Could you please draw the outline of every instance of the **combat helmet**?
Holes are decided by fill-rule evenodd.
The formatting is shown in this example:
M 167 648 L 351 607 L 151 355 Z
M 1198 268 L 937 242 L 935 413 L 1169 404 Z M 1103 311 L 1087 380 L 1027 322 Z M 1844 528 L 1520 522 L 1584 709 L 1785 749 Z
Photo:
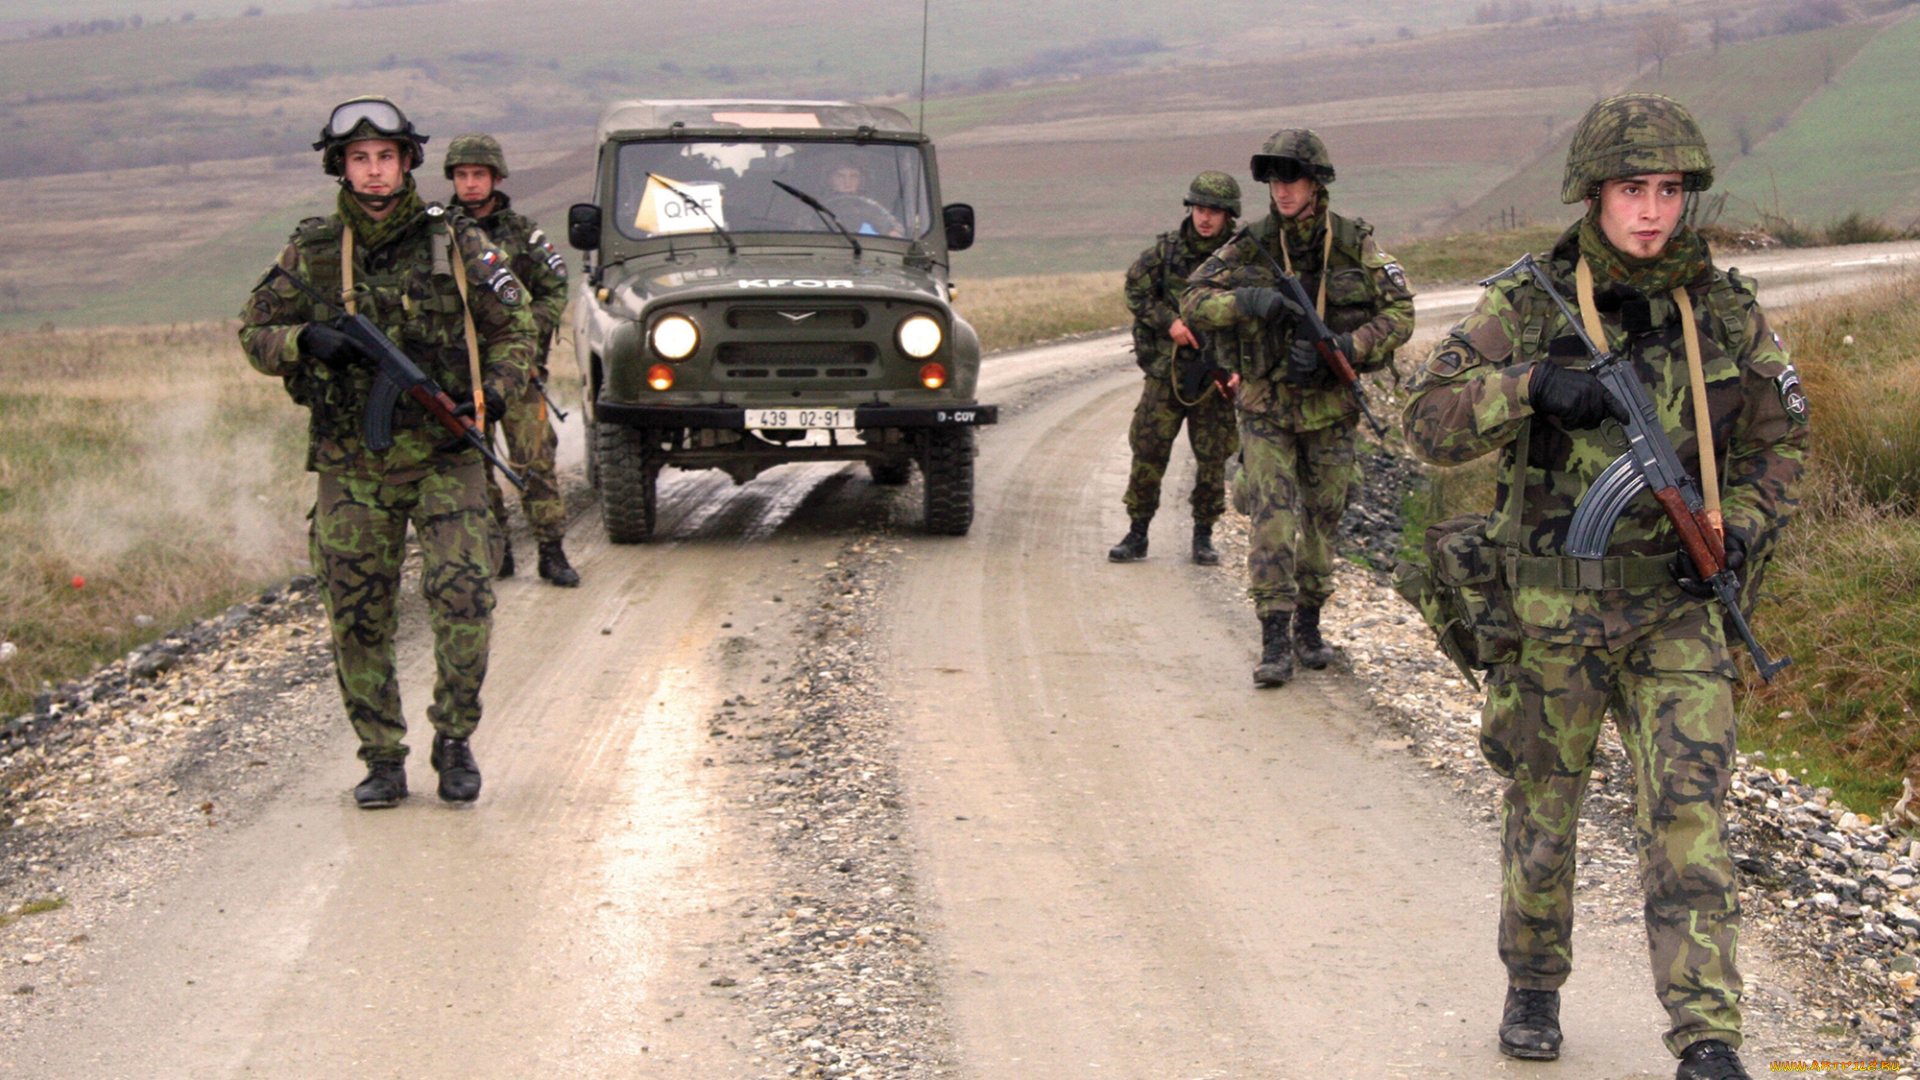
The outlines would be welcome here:
M 470 133 L 454 137 L 449 143 L 445 159 L 444 170 L 447 179 L 452 179 L 456 165 L 476 165 L 487 166 L 493 170 L 496 181 L 506 179 L 509 175 L 503 150 L 500 144 L 493 136 L 482 133 Z
M 1713 166 L 1707 142 L 1690 112 L 1673 98 L 1651 93 L 1630 93 L 1601 100 L 1589 109 L 1578 125 L 1570 146 L 1561 196 L 1568 205 L 1592 196 L 1604 180 L 1651 174 L 1682 173 L 1686 192 L 1706 191 L 1713 183 Z
M 343 176 L 345 147 L 355 141 L 385 139 L 400 143 L 410 148 L 407 172 L 417 168 L 424 162 L 424 146 L 429 136 L 418 133 L 411 122 L 390 99 L 376 94 L 353 98 L 335 106 L 312 148 L 323 153 L 323 168 L 328 176 Z
M 1264 183 L 1274 181 L 1290 183 L 1304 176 L 1312 178 L 1322 185 L 1333 183 L 1336 174 L 1324 142 L 1313 130 L 1304 129 L 1284 129 L 1275 133 L 1251 159 L 1251 171 L 1255 180 Z
M 1223 210 L 1233 217 L 1239 217 L 1241 213 L 1240 188 L 1235 178 L 1225 172 L 1210 170 L 1199 174 L 1193 179 L 1183 202 L 1184 206 L 1197 206 Z

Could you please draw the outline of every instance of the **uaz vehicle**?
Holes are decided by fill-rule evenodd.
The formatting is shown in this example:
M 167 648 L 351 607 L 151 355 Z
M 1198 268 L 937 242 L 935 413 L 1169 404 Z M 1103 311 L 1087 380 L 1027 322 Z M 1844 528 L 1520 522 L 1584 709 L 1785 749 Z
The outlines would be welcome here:
M 859 460 L 878 484 L 906 484 L 916 463 L 923 474 L 926 529 L 961 536 L 972 522 L 974 426 L 996 422 L 997 408 L 973 400 L 979 365 L 979 337 L 951 306 L 947 253 L 972 244 L 973 210 L 963 203 L 941 207 L 933 146 L 896 110 L 842 102 L 634 101 L 613 104 L 601 115 L 594 202 L 570 208 L 569 239 L 590 255 L 587 294 L 577 306 L 575 339 L 588 410 L 590 478 L 600 492 L 608 537 L 619 544 L 644 541 L 653 533 L 659 469 L 722 469 L 739 484 L 778 464 L 817 460 Z

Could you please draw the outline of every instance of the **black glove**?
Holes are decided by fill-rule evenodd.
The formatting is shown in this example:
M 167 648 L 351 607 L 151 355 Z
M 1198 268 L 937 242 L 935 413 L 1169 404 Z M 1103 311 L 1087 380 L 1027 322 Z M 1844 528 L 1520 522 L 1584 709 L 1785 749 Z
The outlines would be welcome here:
M 1248 317 L 1264 324 L 1270 322 L 1284 312 L 1297 318 L 1304 317 L 1305 312 L 1287 295 L 1276 288 L 1261 286 L 1236 288 L 1233 294 L 1241 309 Z
M 489 422 L 498 422 L 506 410 L 505 399 L 494 389 L 486 386 L 481 393 Z M 475 417 L 474 404 L 470 396 L 463 398 L 453 411 L 455 416 Z
M 1529 397 L 1535 413 L 1559 419 L 1563 427 L 1572 430 L 1598 428 L 1608 417 L 1625 421 L 1599 379 L 1590 373 L 1542 361 L 1533 364 L 1529 382 Z
M 335 370 L 341 370 L 358 364 L 365 355 L 362 349 L 348 336 L 325 323 L 313 322 L 304 326 L 298 334 L 297 345 L 302 353 Z
M 1676 582 L 1683 592 L 1698 599 L 1713 599 L 1716 595 L 1712 586 L 1703 578 L 1689 553 L 1684 548 L 1675 556 L 1670 568 Z M 1726 568 L 1737 573 L 1746 564 L 1746 543 L 1738 533 L 1728 531 L 1724 538 Z
M 1318 348 L 1305 334 L 1304 327 L 1302 332 L 1297 332 L 1292 340 L 1288 370 L 1285 381 L 1291 384 L 1300 385 L 1313 383 L 1327 370 L 1325 361 Z M 1351 362 L 1353 346 L 1352 334 L 1335 334 L 1327 343 Z

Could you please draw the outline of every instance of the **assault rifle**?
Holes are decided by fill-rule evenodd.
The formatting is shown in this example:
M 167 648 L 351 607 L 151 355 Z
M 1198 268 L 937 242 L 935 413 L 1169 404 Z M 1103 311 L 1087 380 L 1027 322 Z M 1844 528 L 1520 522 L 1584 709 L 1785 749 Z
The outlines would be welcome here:
M 1651 491 L 1672 524 L 1684 548 L 1748 648 L 1760 675 L 1767 681 L 1793 661 L 1787 656 L 1773 662 L 1755 637 L 1739 604 L 1740 580 L 1727 565 L 1724 538 L 1709 522 L 1702 495 L 1690 474 L 1685 471 L 1651 397 L 1631 364 L 1590 339 L 1579 316 L 1573 311 L 1530 253 L 1507 272 L 1527 271 L 1558 308 L 1593 360 L 1586 369 L 1599 379 L 1621 414 L 1628 438 L 1628 450 L 1605 468 L 1575 509 L 1565 550 L 1568 555 L 1583 559 L 1604 558 L 1616 522 L 1629 503 L 1643 491 Z
M 1296 314 L 1295 334 L 1307 333 L 1322 359 L 1340 382 L 1348 389 L 1377 439 L 1383 439 L 1387 429 L 1371 413 L 1349 359 L 1333 345 L 1336 336 L 1320 317 L 1314 302 L 1298 279 L 1288 274 L 1252 233 L 1250 227 L 1244 227 L 1241 235 L 1249 239 L 1270 264 L 1276 279 L 1275 286 L 1284 296 Z
M 1174 373 L 1180 400 L 1198 402 L 1210 382 L 1219 385 L 1223 396 L 1228 396 L 1224 384 L 1224 374 L 1215 363 L 1207 336 L 1200 331 L 1190 330 L 1198 343 L 1197 347 L 1176 345 L 1173 356 Z
M 392 415 L 402 392 L 421 405 L 435 421 L 474 448 L 517 489 L 525 491 L 525 481 L 498 457 L 471 417 L 456 414 L 456 403 L 364 315 L 344 313 L 330 324 L 349 339 L 360 352 L 377 364 L 377 374 L 363 418 L 362 439 L 371 451 L 382 452 L 393 446 Z M 340 306 L 276 263 L 272 273 L 282 276 L 322 308 Z

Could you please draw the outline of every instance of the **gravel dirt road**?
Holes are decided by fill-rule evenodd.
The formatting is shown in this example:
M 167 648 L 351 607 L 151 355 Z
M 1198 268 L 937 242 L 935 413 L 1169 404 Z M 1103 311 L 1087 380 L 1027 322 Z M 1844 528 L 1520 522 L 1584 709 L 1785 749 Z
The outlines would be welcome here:
M 1584 909 L 1563 1061 L 1545 1069 L 1506 1061 L 1492 1045 L 1504 978 L 1494 954 L 1495 839 L 1482 803 L 1439 782 L 1342 667 L 1259 693 L 1249 683 L 1258 637 L 1231 566 L 1199 569 L 1184 560 L 1183 498 L 1171 494 L 1145 564 L 1112 566 L 1103 552 L 1124 531 L 1125 429 L 1139 381 L 1119 337 L 1106 336 L 990 358 L 980 391 L 1004 416 L 982 439 L 976 525 L 966 539 L 915 536 L 919 489 L 876 489 L 858 467 L 787 467 L 736 489 L 717 474 L 667 474 L 657 543 L 609 547 L 590 508 L 570 531 L 583 588 L 557 591 L 525 578 L 503 583 L 478 752 L 487 787 L 475 806 L 440 804 L 417 733 L 410 801 L 388 812 L 354 810 L 348 791 L 360 774 L 307 601 L 256 606 L 284 638 L 247 630 L 141 685 L 140 700 L 73 705 L 77 735 L 44 767 L 143 746 L 112 761 L 151 796 L 107 798 L 91 772 L 8 833 L 0 883 L 9 902 L 58 895 L 65 905 L 0 924 L 7 995 L 0 1013 L 0 1075 L 12 1077 L 970 1077 L 974 1078 L 1670 1076 L 1635 908 Z M 431 647 L 417 601 L 408 607 L 401 649 L 408 714 L 422 731 Z M 1759 1009 L 1746 1058 L 1757 1066 L 1804 1044 L 1808 1018 Z M 1760 941 L 1745 957 L 1756 986 L 1790 985 Z M 152 712 L 201 735 L 169 741 L 136 721 Z M 1624 849 L 1586 872 L 1632 882 Z M 1190 487 L 1190 458 L 1179 452 L 1167 491 Z M 159 710 L 191 693 L 193 720 Z

